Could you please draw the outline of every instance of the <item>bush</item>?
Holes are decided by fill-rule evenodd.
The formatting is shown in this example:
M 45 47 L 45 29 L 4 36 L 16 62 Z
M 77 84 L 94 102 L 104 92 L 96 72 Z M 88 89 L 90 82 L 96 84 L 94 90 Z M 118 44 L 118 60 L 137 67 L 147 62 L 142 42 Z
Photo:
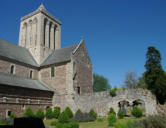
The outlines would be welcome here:
M 36 117 L 43 119 L 44 119 L 45 115 L 42 109 L 41 108 L 39 109 L 38 110 L 36 114 Z
M 46 115 L 45 113 L 46 119 L 52 119 L 53 117 L 53 113 L 51 108 L 50 107 L 46 109 Z
M 116 95 L 117 88 L 113 88 L 115 89 L 110 89 L 110 96 L 115 97 Z
M 53 116 L 53 118 L 59 119 L 58 118 L 60 114 L 60 107 L 54 107 Z
M 135 106 L 132 111 L 132 115 L 137 118 L 142 117 L 143 116 L 143 112 L 142 109 L 141 109 L 136 106 Z
M 118 112 L 118 116 L 120 119 L 124 118 L 124 114 L 122 110 L 120 108 Z
M 9 117 L 12 119 L 17 118 L 17 117 L 12 111 Z
M 92 117 L 90 113 L 84 113 L 80 112 L 78 113 L 72 118 L 71 119 L 71 120 L 79 122 L 88 122 L 95 121 L 95 118 L 93 116 Z
M 134 124 L 134 127 L 145 128 L 166 128 L 166 114 L 165 116 L 157 115 L 153 115 L 155 116 L 150 116 L 142 120 L 134 122 L 133 126 Z
M 132 121 L 129 121 L 121 122 L 120 121 L 114 124 L 114 126 L 116 128 L 143 128 L 141 127 L 136 127 L 134 126 Z
M 75 115 L 81 112 L 81 111 L 82 110 L 78 109 L 75 114 Z
M 111 106 L 109 113 L 107 114 L 112 114 L 116 115 L 116 114 L 113 108 Z
M 56 125 L 56 128 L 79 128 L 79 124 L 76 122 L 63 123 L 59 123 L 59 121 Z
M 68 107 L 67 107 L 64 112 L 68 115 L 69 118 L 72 118 L 73 116 L 73 114 L 70 108 Z
M 29 107 L 25 110 L 24 115 L 26 117 L 35 117 L 35 115 L 30 107 Z
M 92 117 L 96 119 L 97 117 L 97 113 L 92 109 L 91 108 L 90 112 L 89 112 Z
M 65 111 L 61 113 L 58 118 L 59 123 L 68 123 L 69 122 L 69 118 L 66 112 Z
M 113 126 L 117 119 L 115 114 L 109 114 L 108 117 L 108 122 L 109 126 Z
M 97 118 L 97 122 L 103 122 L 104 120 L 104 118 Z
M 53 121 L 49 124 L 52 126 L 56 126 L 57 125 L 57 121 Z

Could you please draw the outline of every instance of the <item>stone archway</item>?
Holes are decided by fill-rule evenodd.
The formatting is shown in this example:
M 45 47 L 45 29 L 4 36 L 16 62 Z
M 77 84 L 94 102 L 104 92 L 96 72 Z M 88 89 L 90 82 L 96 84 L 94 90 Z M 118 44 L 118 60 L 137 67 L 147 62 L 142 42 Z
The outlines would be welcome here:
M 131 110 L 130 103 L 130 102 L 126 100 L 122 100 L 118 102 L 118 106 L 120 110 L 121 109 L 123 112 L 125 116 L 129 116 Z

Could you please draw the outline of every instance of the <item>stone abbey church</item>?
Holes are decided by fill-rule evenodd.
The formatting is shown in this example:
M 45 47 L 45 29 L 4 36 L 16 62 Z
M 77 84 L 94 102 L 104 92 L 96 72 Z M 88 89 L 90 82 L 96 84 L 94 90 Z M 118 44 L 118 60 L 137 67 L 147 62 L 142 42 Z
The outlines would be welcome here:
M 45 109 L 50 106 L 59 106 L 63 109 L 67 106 L 71 106 L 74 95 L 79 95 L 84 93 L 88 93 L 93 91 L 92 84 L 92 65 L 89 57 L 83 40 L 80 41 L 80 43 L 65 48 L 61 48 L 61 22 L 47 12 L 47 11 L 42 4 L 37 10 L 21 18 L 20 30 L 19 39 L 19 46 L 4 40 L 0 39 L 0 115 L 10 116 L 11 111 L 20 116 L 23 113 L 27 106 L 29 106 L 35 111 L 39 108 Z
M 108 92 L 93 93 L 93 79 L 92 64 L 87 52 L 83 38 L 78 44 L 76 44 L 65 48 L 61 48 L 61 22 L 47 12 L 44 6 L 40 4 L 40 7 L 35 11 L 21 18 L 19 40 L 19 44 L 18 46 L 5 40 L 0 39 L 0 116 L 8 117 L 13 111 L 17 116 L 21 116 L 27 107 L 31 107 L 35 111 L 41 107 L 44 111 L 49 107 L 59 106 L 63 111 L 68 105 L 74 113 L 78 109 L 84 112 L 89 112 L 89 110 L 93 108 L 99 116 L 105 116 L 108 114 L 110 107 L 113 107 L 116 113 L 118 112 L 119 108 L 126 106 L 130 109 L 134 106 L 135 101 L 140 102 L 146 113 L 144 114 L 149 115 L 156 114 L 157 112 L 156 106 L 157 106 L 155 97 L 150 92 L 143 90 L 121 90 L 117 92 L 117 96 L 113 97 L 112 98 Z

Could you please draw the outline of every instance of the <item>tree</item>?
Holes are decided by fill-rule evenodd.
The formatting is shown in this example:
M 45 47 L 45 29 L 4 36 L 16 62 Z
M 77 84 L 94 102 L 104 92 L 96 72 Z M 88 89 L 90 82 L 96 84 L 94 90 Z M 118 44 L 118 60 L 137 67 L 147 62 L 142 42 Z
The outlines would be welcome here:
M 145 81 L 145 73 L 143 73 L 142 77 L 139 77 L 138 80 L 138 88 L 140 88 L 147 89 L 148 87 L 148 86 Z
M 160 53 L 160 51 L 156 49 L 157 48 L 150 46 L 152 47 L 148 47 L 148 50 L 146 54 L 146 62 L 145 66 L 146 70 L 145 75 L 145 81 L 148 87 L 148 89 L 152 91 L 156 96 L 159 102 L 162 104 L 166 101 L 166 76 L 161 64 L 161 60 L 162 60 Z
M 93 84 L 93 88 L 94 92 L 97 92 L 109 90 L 111 87 L 108 81 L 108 79 L 103 76 L 96 74 L 94 74 L 93 77 L 94 81 Z
M 127 88 L 137 88 L 138 83 L 138 79 L 136 73 L 134 72 L 127 72 L 125 78 L 124 87 Z
M 54 107 L 53 116 L 54 118 L 58 119 L 58 118 L 60 114 L 60 107 Z
M 24 115 L 26 117 L 35 117 L 35 115 L 30 107 L 29 107 L 25 110 Z
M 73 113 L 69 107 L 66 107 L 66 109 L 64 111 L 70 119 L 71 118 L 73 117 Z
M 53 113 L 51 108 L 49 106 L 46 110 L 46 114 L 45 115 L 47 119 L 52 119 L 53 117 Z
M 43 119 L 44 119 L 45 115 L 42 109 L 41 108 L 39 109 L 38 110 L 36 114 L 36 117 Z

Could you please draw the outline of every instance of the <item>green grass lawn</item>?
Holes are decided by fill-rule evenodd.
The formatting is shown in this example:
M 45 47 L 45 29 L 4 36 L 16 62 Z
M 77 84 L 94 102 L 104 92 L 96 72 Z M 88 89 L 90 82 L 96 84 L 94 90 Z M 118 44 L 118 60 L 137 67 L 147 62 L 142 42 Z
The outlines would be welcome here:
M 109 126 L 108 127 L 108 122 L 106 118 L 104 119 L 102 120 L 104 121 L 99 121 L 97 120 L 93 122 L 91 122 L 79 123 L 80 127 L 78 128 L 114 128 Z M 115 126 L 117 123 L 117 125 L 121 124 L 126 123 L 129 121 L 133 121 L 142 119 L 144 118 L 139 118 L 139 119 L 132 117 L 126 117 L 123 119 L 118 119 L 116 123 L 115 122 Z M 45 120 L 44 122 L 46 126 L 50 126 L 50 123 L 55 120 Z

